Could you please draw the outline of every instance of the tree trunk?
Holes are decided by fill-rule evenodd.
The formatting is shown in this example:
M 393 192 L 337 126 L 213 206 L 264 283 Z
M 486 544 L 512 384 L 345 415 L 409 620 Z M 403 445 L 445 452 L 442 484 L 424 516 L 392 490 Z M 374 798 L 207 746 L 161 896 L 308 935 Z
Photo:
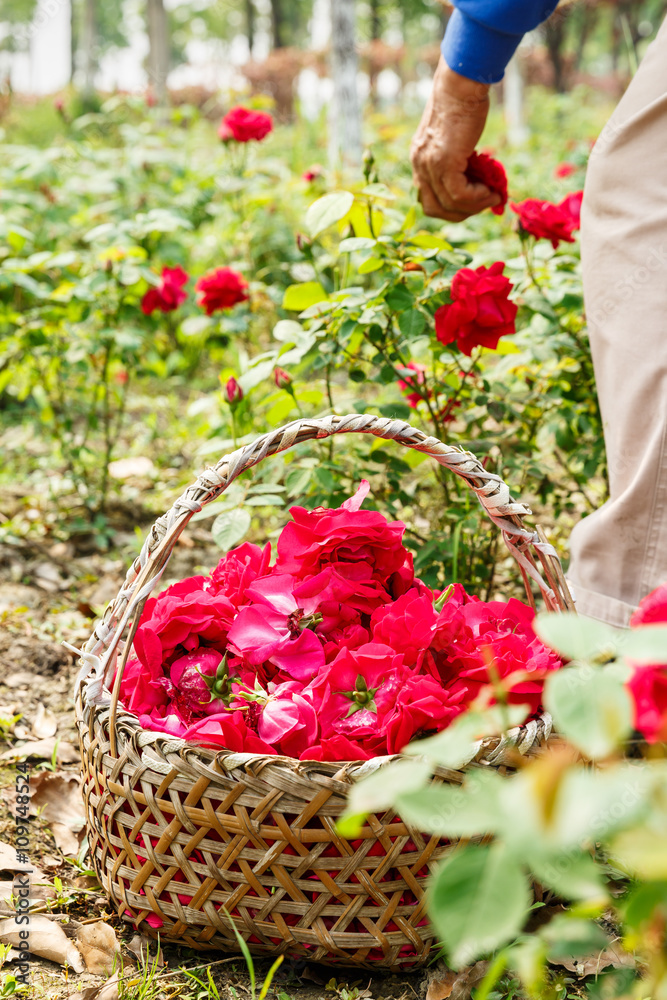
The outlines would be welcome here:
M 545 23 L 545 38 L 554 74 L 554 87 L 558 93 L 564 93 L 566 89 L 564 64 L 562 56 L 562 51 L 565 35 L 565 18 L 557 12 Z
M 520 145 L 526 141 L 529 135 L 529 131 L 525 123 L 524 106 L 524 83 L 520 65 L 516 54 L 507 66 L 503 83 L 504 111 L 508 137 L 511 144 Z
M 381 35 L 381 19 L 380 6 L 381 0 L 370 0 L 370 26 L 371 40 L 376 41 L 380 39 Z
M 271 0 L 272 29 L 273 37 L 273 49 L 283 48 L 285 44 L 284 30 L 285 24 L 283 7 L 282 6 L 283 0 Z
M 147 66 L 149 81 L 149 86 L 153 92 L 158 105 L 165 106 L 167 102 L 167 78 L 169 70 L 169 43 L 167 17 L 163 0 L 147 0 L 147 28 L 149 40 L 149 50 Z
M 331 67 L 334 89 L 331 109 L 330 140 L 330 160 L 334 166 L 342 161 L 350 165 L 357 165 L 361 162 L 362 144 L 361 111 L 357 88 L 358 61 L 355 45 L 355 0 L 330 0 L 331 22 Z
M 83 93 L 86 98 L 91 97 L 94 92 L 94 81 L 96 68 L 95 63 L 94 52 L 96 33 L 96 0 L 85 0 L 81 44 L 83 56 Z
M 79 46 L 78 29 L 75 0 L 70 0 L 70 73 L 69 80 L 70 86 L 73 82 L 76 68 L 76 55 Z
M 377 82 L 379 74 L 376 55 L 376 43 L 381 39 L 381 19 L 380 6 L 381 0 L 371 0 L 370 5 L 370 30 L 371 42 L 369 54 L 369 89 L 370 101 L 373 108 L 376 108 L 378 103 Z
M 253 0 L 245 0 L 246 16 L 246 26 L 250 59 L 252 59 L 255 37 L 255 9 Z

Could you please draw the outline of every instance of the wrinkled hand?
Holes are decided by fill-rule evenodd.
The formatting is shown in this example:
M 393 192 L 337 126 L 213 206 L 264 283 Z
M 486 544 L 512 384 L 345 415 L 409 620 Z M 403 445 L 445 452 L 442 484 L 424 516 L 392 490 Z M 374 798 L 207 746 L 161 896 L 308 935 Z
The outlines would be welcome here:
M 413 140 L 411 150 L 413 177 L 423 209 L 427 215 L 454 222 L 461 221 L 501 202 L 500 196 L 481 183 L 470 183 L 465 176 L 468 158 L 475 148 L 485 126 L 489 108 L 488 86 L 459 75 L 450 69 L 441 57 L 434 79 L 433 91 Z

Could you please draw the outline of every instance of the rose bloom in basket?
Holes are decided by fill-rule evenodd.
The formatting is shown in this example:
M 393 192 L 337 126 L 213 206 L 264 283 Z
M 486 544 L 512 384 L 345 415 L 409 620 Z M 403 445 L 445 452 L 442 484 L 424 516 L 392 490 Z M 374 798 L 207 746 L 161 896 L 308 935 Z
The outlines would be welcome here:
M 479 698 L 492 702 L 499 696 L 540 713 L 543 682 L 548 672 L 559 668 L 563 662 L 537 638 L 532 628 L 533 611 L 519 601 L 483 602 L 455 584 L 442 593 L 430 589 L 414 575 L 412 554 L 403 546 L 404 525 L 361 507 L 370 487 L 364 481 L 355 495 L 336 509 L 291 508 L 292 519 L 278 538 L 276 558 L 272 564 L 271 547 L 246 543 L 225 555 L 208 576 L 190 577 L 147 601 L 134 641 L 134 654 L 124 672 L 120 694 L 124 708 L 137 715 L 143 727 L 234 752 L 284 755 L 309 760 L 363 760 L 400 751 L 410 740 L 442 730 Z

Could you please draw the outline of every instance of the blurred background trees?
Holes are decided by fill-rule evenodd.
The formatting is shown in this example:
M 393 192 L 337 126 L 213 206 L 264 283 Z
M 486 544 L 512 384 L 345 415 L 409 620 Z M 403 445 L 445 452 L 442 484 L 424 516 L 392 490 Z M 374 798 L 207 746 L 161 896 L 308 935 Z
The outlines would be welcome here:
M 304 66 L 312 65 L 320 76 L 326 75 L 331 47 L 330 0 L 94 0 L 3 0 L 0 9 L 0 70 L 7 83 L 20 90 L 56 91 L 69 80 L 89 95 L 95 87 L 105 90 L 149 86 L 158 101 L 167 100 L 167 82 L 177 90 L 179 77 L 194 83 L 204 62 L 200 83 L 210 87 L 213 80 L 232 86 L 240 68 L 251 62 L 250 79 L 255 89 L 280 90 L 277 76 L 291 76 L 291 86 Z M 561 5 L 551 19 L 528 39 L 523 54 L 528 82 L 546 83 L 562 93 L 588 74 L 619 81 L 633 71 L 645 41 L 654 35 L 667 9 L 666 0 L 578 0 Z M 398 91 L 424 67 L 433 65 L 450 8 L 444 0 L 349 0 L 354 9 L 356 40 L 362 68 L 374 103 L 381 99 L 377 80 L 386 69 L 396 75 Z M 45 66 L 38 65 L 39 86 L 30 86 L 35 61 L 40 61 L 40 39 L 50 35 L 55 21 L 67 20 L 70 52 L 59 52 L 55 33 L 51 39 L 54 68 L 50 78 Z M 67 73 L 54 67 L 58 57 L 67 67 Z M 275 52 L 291 53 L 276 60 Z

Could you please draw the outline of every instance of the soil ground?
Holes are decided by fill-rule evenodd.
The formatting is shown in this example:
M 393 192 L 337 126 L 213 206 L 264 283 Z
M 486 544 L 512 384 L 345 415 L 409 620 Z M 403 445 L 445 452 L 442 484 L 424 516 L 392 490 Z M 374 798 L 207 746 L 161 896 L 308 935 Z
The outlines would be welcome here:
M 41 775 L 60 775 L 67 786 L 79 770 L 72 693 L 76 672 L 74 656 L 62 645 L 63 639 L 79 648 L 91 632 L 94 619 L 116 593 L 127 569 L 123 558 L 92 554 L 79 556 L 61 542 L 44 551 L 0 546 L 0 843 L 15 848 L 17 762 L 25 758 L 33 781 Z M 105 923 L 112 927 L 121 945 L 121 963 L 125 980 L 120 989 L 121 1000 L 147 1000 L 217 996 L 213 987 L 198 984 L 179 969 L 196 969 L 203 984 L 208 965 L 220 1000 L 241 1000 L 252 995 L 249 975 L 243 958 L 211 952 L 205 958 L 187 949 L 166 948 L 160 960 L 165 965 L 151 971 L 129 948 L 135 930 L 118 919 L 94 878 L 90 877 L 84 848 L 76 862 L 57 845 L 52 822 L 38 814 L 30 819 L 29 859 L 43 876 L 32 911 L 46 913 L 65 928 L 65 933 L 74 936 L 80 924 Z M 270 1000 L 362 1000 L 421 1000 L 426 996 L 429 978 L 424 969 L 402 977 L 284 962 L 267 995 Z M 30 996 L 38 1000 L 80 997 L 84 1000 L 106 1000 L 106 976 L 72 972 L 54 961 L 32 957 Z M 214 550 L 195 549 L 190 539 L 174 553 L 166 583 L 212 565 L 217 559 Z M 6 961 L 0 972 L 0 997 L 14 967 Z M 257 982 L 261 984 L 271 963 L 257 961 Z M 11 880 L 12 872 L 0 872 L 0 880 Z

